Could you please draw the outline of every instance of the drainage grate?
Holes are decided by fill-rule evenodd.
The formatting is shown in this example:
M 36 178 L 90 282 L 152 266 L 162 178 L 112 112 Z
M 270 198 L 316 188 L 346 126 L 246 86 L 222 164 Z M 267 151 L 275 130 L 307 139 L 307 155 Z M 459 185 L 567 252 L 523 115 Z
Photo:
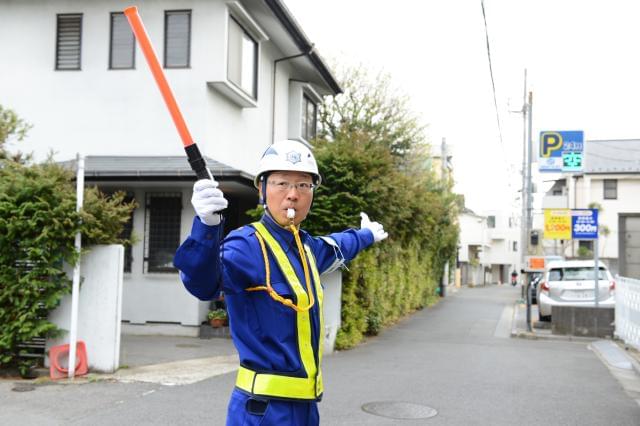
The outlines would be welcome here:
M 407 420 L 418 419 L 424 419 L 433 417 L 437 415 L 437 411 L 433 408 L 423 405 L 405 402 L 381 401 L 367 403 L 362 406 L 362 410 L 370 414 L 395 419 Z

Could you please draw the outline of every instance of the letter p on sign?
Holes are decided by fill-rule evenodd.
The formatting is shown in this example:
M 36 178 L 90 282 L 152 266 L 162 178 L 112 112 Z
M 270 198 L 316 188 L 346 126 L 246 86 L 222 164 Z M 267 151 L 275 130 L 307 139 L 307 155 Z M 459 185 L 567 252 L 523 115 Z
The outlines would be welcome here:
M 541 135 L 541 156 L 545 158 L 551 157 L 554 152 L 562 149 L 563 144 L 563 140 L 562 136 L 558 133 L 554 132 L 546 132 Z

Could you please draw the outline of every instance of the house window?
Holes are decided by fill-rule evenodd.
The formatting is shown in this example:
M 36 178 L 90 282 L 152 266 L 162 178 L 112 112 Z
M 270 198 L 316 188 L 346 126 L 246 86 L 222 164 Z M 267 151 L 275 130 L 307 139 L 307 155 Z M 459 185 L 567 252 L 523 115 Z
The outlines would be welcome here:
M 317 131 L 317 105 L 304 93 L 303 98 L 302 112 L 301 133 L 302 138 L 306 140 L 306 141 L 310 141 L 316 137 Z
M 181 10 L 179 11 L 165 11 L 165 29 L 164 52 L 164 68 L 188 68 L 190 65 L 190 43 L 191 21 L 191 10 Z
M 495 216 L 488 216 L 487 219 L 487 224 L 488 228 L 495 228 L 496 219 Z
M 257 100 L 257 83 L 258 43 L 240 24 L 234 17 L 230 15 L 229 23 L 228 46 L 228 59 L 227 76 L 228 80 L 253 98 Z
M 513 241 L 512 244 L 512 250 L 513 252 L 517 252 L 518 250 L 517 241 Z
M 81 70 L 81 50 L 82 14 L 57 14 L 56 41 L 56 61 L 55 70 Z
M 176 272 L 173 263 L 173 256 L 179 245 L 180 239 L 181 214 L 182 206 L 181 193 L 147 193 L 146 198 L 145 231 L 145 272 Z
M 604 191 L 603 198 L 606 199 L 617 199 L 617 180 L 615 179 L 604 179 L 603 183 L 604 187 Z
M 127 20 L 125 15 L 121 12 L 111 13 L 110 30 L 110 41 L 109 64 L 109 69 L 133 69 L 135 66 L 135 42 L 134 35 Z

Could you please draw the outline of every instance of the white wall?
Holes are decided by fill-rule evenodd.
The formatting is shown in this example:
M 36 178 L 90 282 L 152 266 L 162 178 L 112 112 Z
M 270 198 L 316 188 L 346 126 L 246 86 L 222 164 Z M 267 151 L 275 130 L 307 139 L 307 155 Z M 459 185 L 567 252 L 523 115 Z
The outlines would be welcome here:
M 136 46 L 135 70 L 108 70 L 110 13 L 122 10 L 132 3 L 117 0 L 89 2 L 77 0 L 55 1 L 34 0 L 3 2 L 0 18 L 0 90 L 3 106 L 13 109 L 24 119 L 35 126 L 19 149 L 35 152 L 38 159 L 42 159 L 52 148 L 57 152 L 56 159 L 70 159 L 79 151 L 86 155 L 180 155 L 184 153 L 180 140 L 141 52 Z M 164 70 L 191 132 L 204 154 L 233 167 L 251 173 L 255 172 L 260 155 L 271 141 L 273 60 L 282 55 L 271 41 L 262 43 L 259 70 L 258 108 L 241 108 L 206 84 L 223 78 L 226 72 L 226 3 L 222 0 L 178 0 L 152 1 L 141 0 L 136 3 L 148 33 L 162 62 L 164 31 L 164 10 L 192 9 L 191 68 Z M 56 13 L 82 13 L 82 71 L 55 71 Z M 276 139 L 287 138 L 287 123 L 289 64 L 281 63 L 278 68 L 276 104 Z
M 587 208 L 589 203 L 596 202 L 602 206 L 598 219 L 600 225 L 606 225 L 611 232 L 606 238 L 601 234 L 599 240 L 600 256 L 604 258 L 618 258 L 618 219 L 619 213 L 640 213 L 640 202 L 638 196 L 640 192 L 640 176 L 636 175 L 591 175 L 577 181 L 575 192 L 576 208 Z M 603 179 L 617 179 L 617 200 L 604 199 L 603 190 Z M 576 250 L 578 245 L 575 243 Z
M 119 366 L 123 276 L 122 272 L 123 266 L 124 248 L 120 245 L 108 245 L 86 247 L 87 252 L 82 255 L 80 268 L 81 282 L 79 300 L 77 339 L 85 341 L 89 367 L 92 371 L 105 372 L 114 372 Z M 47 341 L 47 349 L 52 346 L 69 343 L 68 331 L 70 327 L 71 303 L 71 296 L 67 295 L 62 299 L 60 306 L 50 313 L 49 320 L 64 330 L 61 336 Z M 48 364 L 48 358 L 44 361 Z
M 342 277 L 342 271 L 338 270 L 321 276 L 321 280 L 324 287 L 324 298 L 323 302 L 324 322 L 324 353 L 331 353 L 334 349 L 337 332 L 341 324 L 341 299 Z

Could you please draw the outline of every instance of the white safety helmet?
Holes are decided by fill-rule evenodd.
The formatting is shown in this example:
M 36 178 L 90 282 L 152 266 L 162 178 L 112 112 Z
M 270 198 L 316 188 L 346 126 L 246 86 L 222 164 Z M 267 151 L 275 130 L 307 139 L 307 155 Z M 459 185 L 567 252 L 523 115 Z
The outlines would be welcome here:
M 315 184 L 319 185 L 321 180 L 316 161 L 310 149 L 300 142 L 293 140 L 283 140 L 270 145 L 265 151 L 262 156 L 254 182 L 255 187 L 259 189 L 261 180 L 266 173 L 276 171 L 294 171 L 308 173 L 312 175 Z

